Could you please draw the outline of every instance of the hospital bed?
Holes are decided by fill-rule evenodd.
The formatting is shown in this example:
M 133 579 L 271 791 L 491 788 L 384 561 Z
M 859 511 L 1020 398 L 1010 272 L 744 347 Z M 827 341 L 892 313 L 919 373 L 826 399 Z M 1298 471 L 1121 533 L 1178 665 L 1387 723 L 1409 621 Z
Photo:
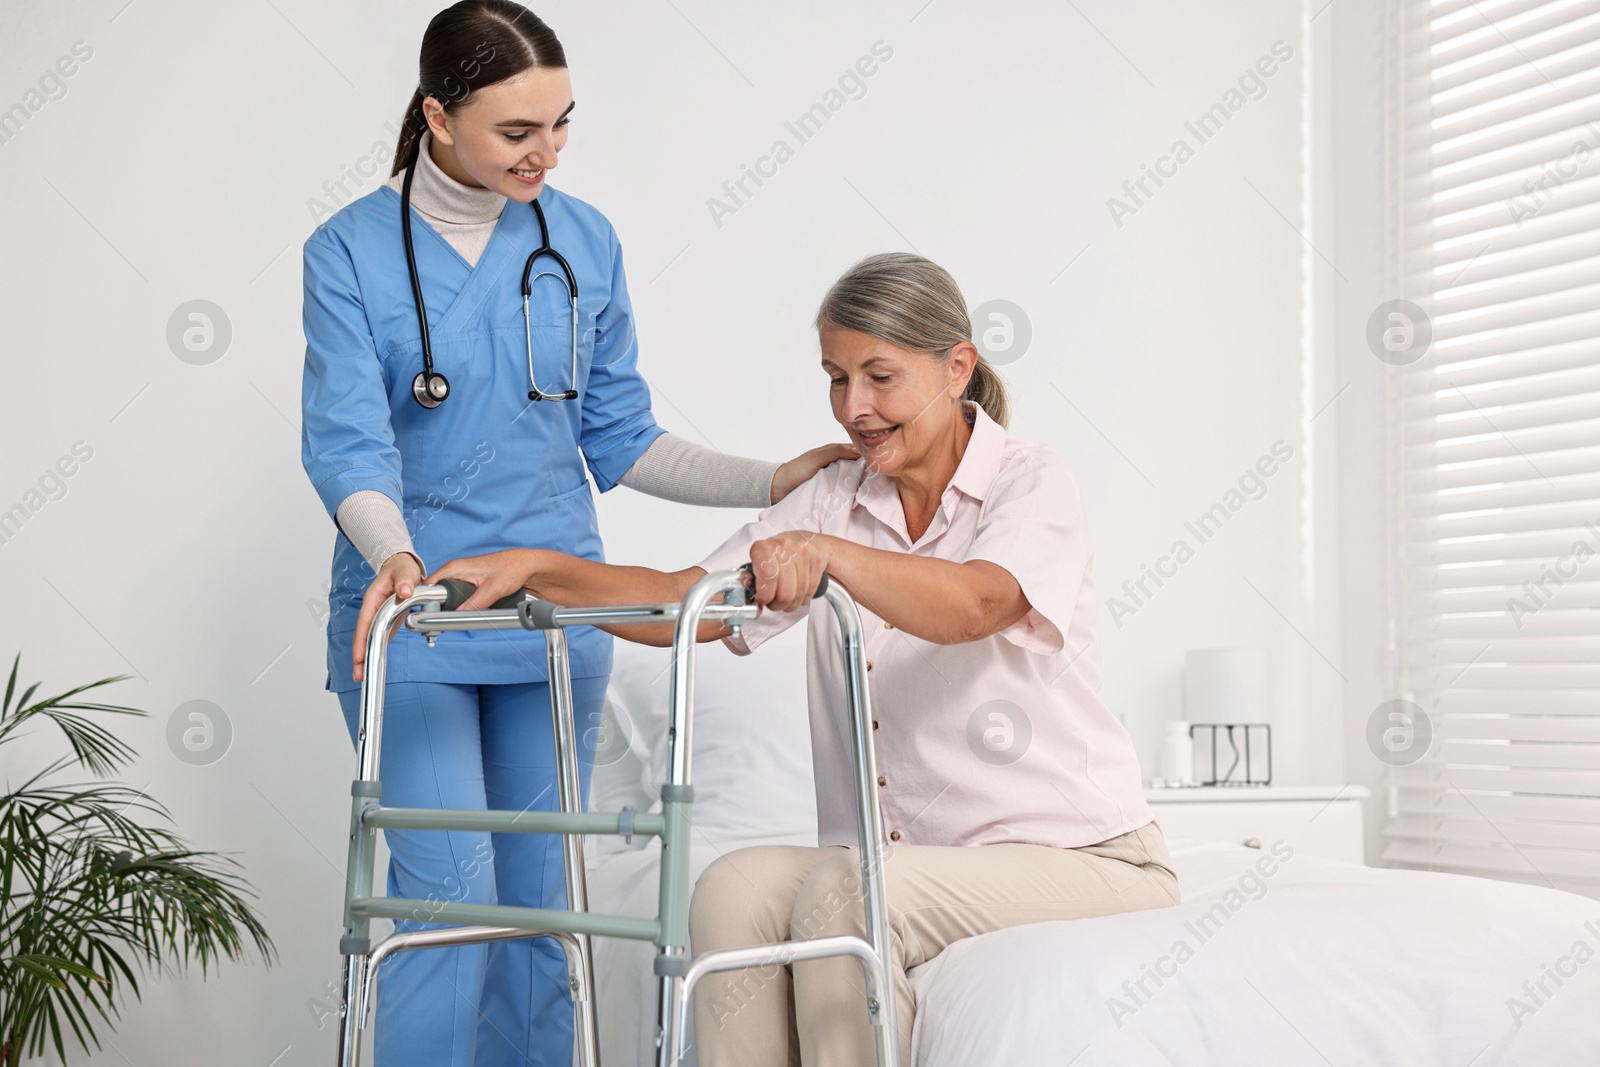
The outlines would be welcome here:
M 485 611 L 457 610 L 474 589 L 462 582 L 420 585 L 404 601 L 391 597 L 380 608 L 369 632 L 361 697 L 340 952 L 344 959 L 338 1067 L 357 1067 L 379 967 L 395 953 L 539 936 L 557 939 L 566 954 L 575 1014 L 574 1056 L 580 1067 L 599 1067 L 600 1006 L 596 997 L 592 938 L 620 939 L 650 946 L 648 971 L 656 991 L 651 1060 L 661 1067 L 684 1063 L 692 998 L 700 980 L 718 973 L 833 956 L 853 956 L 861 965 L 879 1067 L 899 1067 L 893 983 L 888 980 L 889 934 L 881 871 L 882 834 L 870 733 L 871 712 L 860 619 L 848 592 L 824 575 L 814 597 L 826 599 L 840 624 L 849 710 L 867 937 L 839 936 L 689 955 L 687 926 L 694 792 L 691 778 L 696 637 L 701 621 L 721 620 L 735 631 L 758 612 L 747 600 L 747 567 L 708 573 L 691 587 L 681 603 L 566 608 L 519 594 Z M 379 778 L 388 642 L 397 622 L 426 636 L 431 647 L 446 632 L 518 628 L 542 632 L 547 655 L 560 808 L 559 812 L 459 810 L 385 807 Z M 564 629 L 573 626 L 665 623 L 674 626 L 665 729 L 661 731 L 666 762 L 656 810 L 580 811 L 576 734 Z M 568 908 L 552 909 L 399 899 L 373 895 L 378 830 L 560 833 L 563 837 Z M 649 901 L 627 913 L 591 910 L 583 850 L 584 834 L 657 840 L 653 918 Z M 373 938 L 372 921 L 420 918 L 445 925 Z M 642 1003 L 619 1006 L 624 1013 L 645 1010 Z
M 1438 873 L 1373 868 L 1293 854 L 1214 841 L 1168 839 L 1183 896 L 1179 906 L 1092 919 L 1033 924 L 959 941 L 909 975 L 918 1010 L 912 1043 L 915 1067 L 1171 1065 L 1213 1067 L 1217 1064 L 1592 1067 L 1600 1062 L 1600 902 L 1551 888 Z M 816 845 L 816 825 L 805 692 L 805 627 L 795 627 L 744 658 L 709 645 L 696 667 L 696 820 L 689 865 L 694 877 L 720 855 L 756 843 Z M 608 739 L 590 785 L 593 806 L 650 805 L 649 786 L 664 775 L 666 708 L 656 681 L 669 664 L 668 651 L 617 642 L 602 732 Z M 608 1067 L 630 1067 L 651 1062 L 649 945 L 608 939 L 597 945 L 595 962 L 601 1009 L 601 1046 Z M 588 841 L 591 906 L 622 912 L 647 907 L 655 890 L 656 847 L 605 836 Z M 718 979 L 697 994 L 716 997 Z

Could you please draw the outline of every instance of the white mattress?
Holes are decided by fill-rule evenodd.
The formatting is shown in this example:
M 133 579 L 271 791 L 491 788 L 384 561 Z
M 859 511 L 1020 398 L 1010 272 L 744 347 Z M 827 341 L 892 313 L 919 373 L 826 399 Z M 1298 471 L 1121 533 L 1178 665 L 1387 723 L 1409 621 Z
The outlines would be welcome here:
M 1600 902 L 1550 889 L 1451 875 L 1377 869 L 1294 856 L 1266 877 L 1240 878 L 1264 853 L 1235 845 L 1169 841 L 1186 902 L 1176 907 L 1099 919 L 1035 924 L 960 941 L 910 975 L 919 1005 L 915 1035 L 917 1067 L 1160 1065 L 1207 1067 L 1218 1064 L 1368 1064 L 1455 1067 L 1594 1065 L 1600 1058 Z M 605 1067 L 652 1064 L 655 1015 L 650 945 L 599 938 L 596 951 Z M 654 914 L 655 847 L 601 858 L 590 877 L 593 910 Z M 697 842 L 691 866 L 695 877 L 718 853 Z M 1157 986 L 1149 967 L 1171 974 Z
M 911 974 L 920 1007 L 914 1038 L 921 1066 L 1001 1064 L 1110 1065 L 1322 1064 L 1567 1067 L 1600 1062 L 1600 902 L 1551 889 L 1461 876 L 1374 868 L 1294 856 L 1270 877 L 1239 887 L 1239 874 L 1263 854 L 1240 846 L 1169 841 L 1186 902 L 1176 907 L 1091 920 L 1037 924 L 963 940 Z M 1197 935 L 1195 923 L 1232 890 L 1235 909 L 1220 913 Z M 1165 957 L 1163 985 L 1146 976 L 1143 991 L 1123 988 Z M 1181 964 L 1172 950 L 1180 941 L 1193 951 Z M 1514 1016 L 1507 1001 L 1514 996 L 1527 1005 Z M 1572 977 L 1547 977 L 1558 966 Z

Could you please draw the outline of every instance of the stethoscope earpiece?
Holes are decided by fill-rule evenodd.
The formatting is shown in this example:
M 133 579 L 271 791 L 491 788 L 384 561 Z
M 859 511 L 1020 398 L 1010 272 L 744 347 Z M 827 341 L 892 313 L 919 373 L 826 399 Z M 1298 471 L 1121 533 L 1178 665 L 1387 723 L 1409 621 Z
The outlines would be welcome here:
M 537 198 L 531 204 L 539 225 L 541 244 L 527 259 L 522 276 L 522 290 L 527 361 L 531 390 L 528 395 L 530 401 L 549 400 L 558 401 L 579 399 L 576 384 L 578 357 L 578 286 L 574 272 L 565 258 L 551 247 L 546 219 Z M 533 266 L 542 255 L 553 259 L 561 269 L 561 275 L 567 286 L 571 311 L 571 368 L 573 388 L 559 393 L 546 393 L 539 388 L 534 375 L 529 304 L 533 278 L 552 271 L 533 276 Z M 433 368 L 431 341 L 413 247 L 410 214 L 410 191 L 415 169 L 422 150 L 420 143 L 406 169 L 401 191 L 402 229 L 407 264 L 418 320 L 423 368 L 413 380 L 412 393 L 418 404 L 427 409 L 437 408 L 449 395 L 449 382 Z
M 423 371 L 418 373 L 413 380 L 412 391 L 415 399 L 423 408 L 432 409 L 438 407 L 449 394 L 449 382 L 443 375 L 436 372 Z

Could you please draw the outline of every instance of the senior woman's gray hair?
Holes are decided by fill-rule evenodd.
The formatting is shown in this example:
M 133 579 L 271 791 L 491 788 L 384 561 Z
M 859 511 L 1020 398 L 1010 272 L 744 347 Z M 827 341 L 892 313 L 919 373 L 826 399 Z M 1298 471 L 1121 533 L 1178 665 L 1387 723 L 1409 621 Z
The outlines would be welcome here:
M 829 326 L 869 335 L 901 348 L 924 353 L 941 363 L 947 361 L 954 346 L 971 340 L 971 324 L 962 293 L 950 272 L 918 254 L 899 252 L 873 255 L 852 266 L 827 292 L 814 320 L 818 329 Z M 998 373 L 980 353 L 963 397 L 976 402 L 998 425 L 1007 426 L 1008 408 L 1005 386 Z

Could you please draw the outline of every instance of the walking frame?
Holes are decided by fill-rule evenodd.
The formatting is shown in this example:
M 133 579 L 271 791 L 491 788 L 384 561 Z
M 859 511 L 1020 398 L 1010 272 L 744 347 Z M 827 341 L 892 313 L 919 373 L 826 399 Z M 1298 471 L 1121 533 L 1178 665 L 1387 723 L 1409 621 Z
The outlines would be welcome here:
M 815 595 L 827 599 L 839 623 L 849 712 L 867 939 L 844 935 L 688 955 L 689 848 L 693 794 L 691 767 L 696 637 L 700 621 L 723 621 L 735 632 L 759 610 L 748 603 L 741 569 L 705 574 L 679 603 L 565 608 L 520 594 L 483 611 L 453 611 L 474 589 L 464 582 L 417 586 L 409 599 L 384 601 L 369 631 L 361 696 L 357 777 L 353 782 L 341 952 L 344 959 L 338 1067 L 357 1067 L 378 967 L 396 952 L 545 936 L 554 938 L 565 951 L 575 1011 L 575 1048 L 578 1067 L 600 1067 L 591 937 L 602 936 L 648 941 L 657 946 L 653 971 L 658 978 L 656 1067 L 680 1067 L 686 1051 L 687 1024 L 696 985 L 711 973 L 846 955 L 856 957 L 865 975 L 866 1003 L 875 1036 L 878 1067 L 899 1067 L 888 915 L 882 875 L 882 839 L 862 628 L 854 602 L 844 588 L 825 575 Z M 439 632 L 520 628 L 542 631 L 546 643 L 560 810 L 553 812 L 383 807 L 379 776 L 387 645 L 397 619 L 433 644 Z M 674 623 L 668 734 L 668 780 L 661 786 L 662 813 L 582 812 L 566 626 Z M 563 835 L 568 908 L 552 909 L 373 896 L 376 832 L 381 829 L 554 833 Z M 654 835 L 662 842 L 658 914 L 652 918 L 590 913 L 582 845 L 583 834 Z M 374 918 L 413 919 L 450 925 L 390 935 L 373 944 L 369 925 Z

